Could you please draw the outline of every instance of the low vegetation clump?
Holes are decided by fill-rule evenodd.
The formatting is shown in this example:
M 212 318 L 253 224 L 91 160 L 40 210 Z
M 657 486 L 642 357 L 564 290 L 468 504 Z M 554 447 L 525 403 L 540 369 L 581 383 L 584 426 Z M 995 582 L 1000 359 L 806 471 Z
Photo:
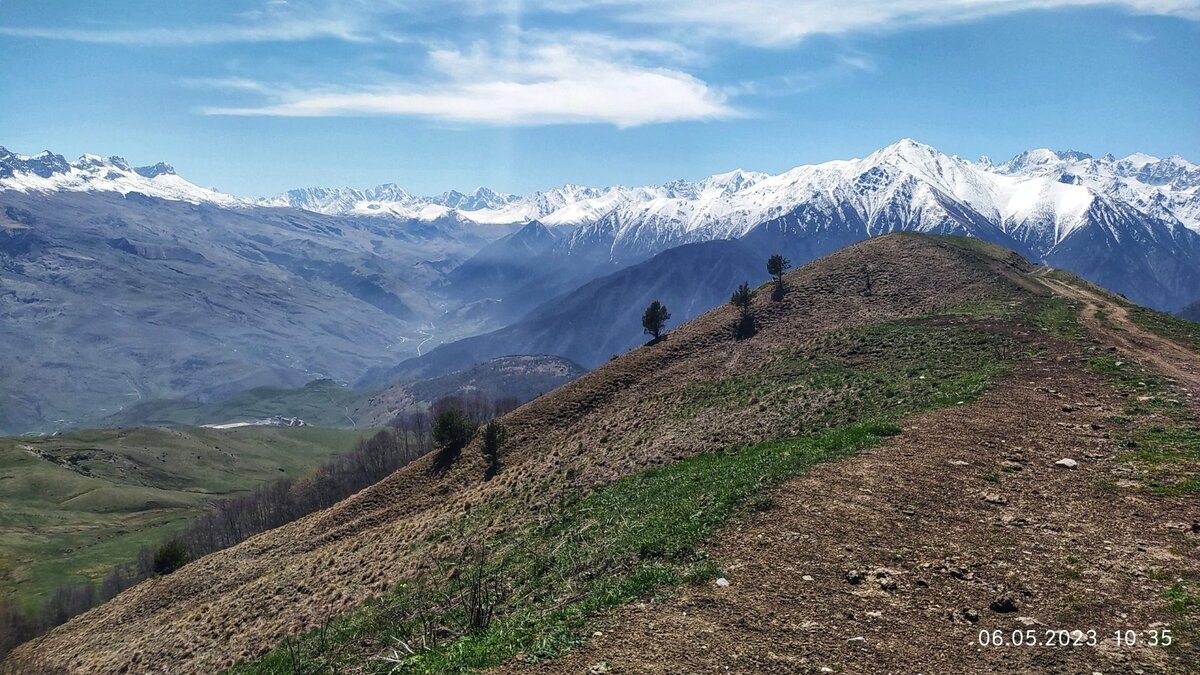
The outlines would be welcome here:
M 1200 422 L 1188 406 L 1173 393 L 1163 378 L 1118 353 L 1106 353 L 1089 359 L 1089 367 L 1109 379 L 1126 397 L 1127 402 L 1122 415 L 1108 420 L 1114 427 L 1113 434 L 1124 449 L 1123 460 L 1133 462 L 1144 471 L 1147 488 L 1156 494 L 1171 495 L 1200 494 L 1200 476 L 1189 472 L 1200 460 Z
M 1128 305 L 1129 318 L 1143 328 L 1194 350 L 1200 353 L 1200 324 L 1135 305 Z
M 1057 337 L 1071 339 L 1080 339 L 1086 336 L 1086 331 L 1078 321 L 1079 303 L 1065 298 L 1056 297 L 1042 301 L 1040 308 L 1034 316 L 1034 325 L 1044 333 Z
M 180 539 L 171 539 L 156 550 L 153 556 L 152 565 L 153 572 L 157 575 L 165 575 L 174 572 L 185 564 L 191 559 L 191 555 L 186 545 Z
M 734 334 L 737 339 L 743 339 L 753 336 L 756 331 L 755 323 L 752 311 L 752 304 L 754 292 L 747 283 L 742 283 L 731 295 L 730 304 L 739 310 L 739 318 L 737 323 L 734 327 Z
M 482 450 L 487 466 L 484 480 L 491 480 L 500 470 L 499 455 L 506 440 L 506 430 L 500 422 L 493 420 L 486 424 L 483 431 Z

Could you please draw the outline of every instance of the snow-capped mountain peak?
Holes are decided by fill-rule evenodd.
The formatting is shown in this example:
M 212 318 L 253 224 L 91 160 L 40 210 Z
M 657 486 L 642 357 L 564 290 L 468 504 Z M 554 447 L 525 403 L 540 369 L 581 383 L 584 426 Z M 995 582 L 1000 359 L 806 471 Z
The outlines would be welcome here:
M 46 151 L 30 156 L 16 154 L 0 147 L 0 190 L 14 190 L 24 192 L 114 192 L 122 194 L 137 193 L 159 198 L 196 203 L 212 203 L 229 207 L 243 205 L 242 200 L 213 190 L 197 186 L 177 176 L 170 165 L 163 163 L 141 167 L 133 167 L 121 157 L 84 154 L 77 161 L 69 162 L 62 156 Z
M 162 198 L 234 206 L 290 207 L 332 215 L 371 215 L 426 220 L 448 217 L 480 224 L 515 224 L 538 220 L 547 227 L 575 229 L 603 222 L 621 223 L 618 234 L 637 231 L 639 237 L 657 239 L 685 234 L 692 238 L 741 236 L 756 226 L 800 209 L 849 209 L 872 227 L 944 228 L 949 221 L 974 218 L 993 222 L 1016 238 L 1058 242 L 1085 223 L 1097 197 L 1125 205 L 1152 218 L 1200 230 L 1200 167 L 1177 156 L 1162 159 L 1139 152 L 1122 158 L 1040 148 L 1025 151 L 998 165 L 985 157 L 972 163 L 907 137 L 862 158 L 800 166 L 777 175 L 738 169 L 697 180 L 678 180 L 660 185 L 593 187 L 569 183 L 522 197 L 481 187 L 469 192 L 450 190 L 434 196 L 418 196 L 391 182 L 367 189 L 314 187 L 294 190 L 269 198 L 246 201 L 193 185 L 177 175 L 168 163 L 132 168 L 123 158 L 87 154 L 72 163 L 49 151 L 26 157 L 0 147 L 0 190 L 137 192 Z

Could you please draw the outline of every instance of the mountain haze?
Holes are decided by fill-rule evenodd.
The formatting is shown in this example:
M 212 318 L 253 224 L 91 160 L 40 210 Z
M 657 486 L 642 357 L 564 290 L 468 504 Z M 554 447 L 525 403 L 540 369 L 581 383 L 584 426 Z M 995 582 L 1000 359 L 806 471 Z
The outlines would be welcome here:
M 906 138 L 863 158 L 803 166 L 775 175 L 743 170 L 643 187 L 571 185 L 519 197 L 488 188 L 418 197 L 393 184 L 370 188 L 307 188 L 268 198 L 239 198 L 189 183 L 165 163 L 136 168 L 118 157 L 84 156 L 73 162 L 48 152 L 26 157 L 0 148 L 0 332 L 14 357 L 0 367 L 0 432 L 50 431 L 108 414 L 140 401 L 184 398 L 206 403 L 255 386 L 295 387 L 322 377 L 350 383 L 464 338 L 491 334 L 447 361 L 463 368 L 474 357 L 551 352 L 592 366 L 638 340 L 637 322 L 613 315 L 599 342 L 586 333 L 596 322 L 557 322 L 554 337 L 518 324 L 550 302 L 681 245 L 736 239 L 753 258 L 781 252 L 798 265 L 870 237 L 901 231 L 965 235 L 1001 244 L 1033 260 L 1069 270 L 1152 308 L 1175 311 L 1200 297 L 1200 168 L 1181 158 L 1093 156 L 1073 151 L 1030 150 L 1002 163 L 962 160 Z M 645 285 L 688 316 L 726 298 L 711 276 L 693 296 L 688 284 L 701 270 Z
M 592 368 L 650 339 L 641 332 L 641 315 L 652 300 L 662 301 L 672 313 L 667 329 L 691 319 L 728 300 L 731 290 L 743 282 L 759 283 L 767 277 L 764 260 L 739 241 L 721 240 L 684 245 L 670 249 L 648 260 L 591 281 L 574 290 L 546 302 L 512 324 L 492 332 L 441 345 L 425 354 L 405 361 L 391 369 L 373 372 L 357 384 L 372 387 L 391 380 L 431 377 L 458 370 L 475 363 L 507 354 L 523 353 L 556 354 Z

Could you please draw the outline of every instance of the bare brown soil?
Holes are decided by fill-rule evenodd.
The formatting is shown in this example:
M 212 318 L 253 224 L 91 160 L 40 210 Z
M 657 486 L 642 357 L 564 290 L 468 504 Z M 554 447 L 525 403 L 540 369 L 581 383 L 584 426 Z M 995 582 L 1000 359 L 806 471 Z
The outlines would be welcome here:
M 1154 496 L 1128 486 L 1122 477 L 1132 474 L 1104 418 L 1120 414 L 1126 401 L 1087 369 L 1075 346 L 1065 345 L 1029 364 L 975 403 L 916 416 L 885 446 L 833 464 L 820 466 L 776 490 L 776 509 L 745 517 L 714 540 L 708 553 L 728 572 L 729 586 L 690 586 L 673 598 L 615 610 L 598 622 L 589 646 L 560 659 L 536 664 L 510 663 L 501 672 L 598 673 L 780 673 L 1197 672 L 1200 668 L 1200 633 L 1184 631 L 1161 594 L 1175 579 L 1200 577 L 1200 499 Z M 1185 384 L 1200 370 L 1200 356 L 1138 328 L 1118 305 L 1096 294 L 1047 280 L 1058 291 L 1084 303 L 1083 319 L 1101 343 L 1114 344 Z M 1009 642 L 1014 630 L 1030 630 L 1042 642 L 1048 630 L 1095 630 L 1097 646 L 980 646 L 979 633 L 998 629 Z M 1145 645 L 1145 631 L 1174 623 L 1177 643 L 1170 649 Z M 1142 631 L 1141 647 L 1117 647 L 1116 630 Z M 1109 327 L 1094 319 L 1098 307 L 1113 317 Z M 1055 466 L 1064 457 L 1078 462 L 1074 470 Z
M 1017 256 L 995 258 L 942 241 L 907 234 L 872 239 L 801 268 L 786 276 L 789 292 L 780 302 L 761 290 L 754 301 L 759 334 L 740 342 L 733 338 L 734 309 L 722 306 L 673 331 L 659 344 L 639 348 L 504 417 L 509 436 L 496 480 L 482 482 L 485 465 L 477 447 L 471 445 L 445 472 L 436 472 L 426 458 L 336 506 L 197 561 L 168 576 L 146 582 L 13 653 L 0 670 L 26 673 L 33 663 L 80 672 L 141 672 L 210 673 L 268 650 L 286 636 L 308 630 L 419 573 L 434 548 L 449 546 L 431 536 L 459 521 L 464 513 L 486 506 L 505 514 L 488 531 L 521 526 L 566 491 L 583 491 L 637 471 L 703 452 L 793 434 L 797 422 L 761 405 L 739 410 L 706 409 L 682 415 L 686 385 L 752 372 L 784 349 L 796 348 L 840 328 L 923 314 L 973 301 L 1017 298 L 1029 292 L 1029 266 Z M 872 294 L 861 293 L 863 268 L 874 268 Z
M 1145 330 L 1131 319 L 1125 305 L 1112 299 L 1106 294 L 1041 276 L 1041 280 L 1059 294 L 1083 303 L 1080 319 L 1094 337 L 1118 349 L 1138 362 L 1177 382 L 1182 393 L 1189 397 L 1194 408 L 1200 411 L 1200 399 L 1194 395 L 1200 392 L 1200 360 L 1193 351 L 1171 340 Z M 1101 321 L 1097 316 L 1097 309 L 1106 313 L 1107 323 Z

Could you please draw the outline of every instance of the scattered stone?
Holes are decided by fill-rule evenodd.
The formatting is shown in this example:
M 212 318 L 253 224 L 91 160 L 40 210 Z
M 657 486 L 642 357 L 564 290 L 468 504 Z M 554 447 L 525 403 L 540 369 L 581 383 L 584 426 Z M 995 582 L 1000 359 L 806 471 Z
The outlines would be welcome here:
M 983 498 L 986 502 L 991 504 L 1003 506 L 1008 504 L 1008 500 L 1007 498 L 995 493 L 988 493 L 983 496 Z
M 1071 469 L 1077 468 L 1078 464 L 1074 459 L 1068 458 L 1064 458 L 1055 462 L 1055 466 L 1062 468 Z
M 866 579 L 867 573 L 865 570 L 857 569 L 853 569 L 846 572 L 845 578 L 847 582 L 853 585 L 857 585 Z
M 973 623 L 977 623 L 980 618 L 980 613 L 976 610 L 971 608 L 967 608 L 963 610 L 963 616 L 968 622 Z
M 1026 627 L 1030 627 L 1042 625 L 1042 623 L 1036 619 L 1030 616 L 1017 617 L 1016 621 L 1022 625 Z
M 1017 611 L 1018 607 L 1017 601 L 1010 595 L 1003 595 L 993 600 L 989 607 L 993 612 L 1000 613 L 1009 613 Z
M 865 645 L 866 639 L 867 638 L 860 636 L 854 637 L 847 640 L 847 644 L 858 646 Z
M 610 667 L 606 661 L 600 661 L 590 666 L 589 673 L 597 675 L 610 672 Z
M 814 581 L 814 578 L 810 575 L 803 575 L 801 580 L 808 582 Z
M 716 580 L 716 586 L 723 588 L 730 586 L 730 582 L 726 578 L 722 577 Z
M 881 567 L 871 570 L 870 574 L 881 589 L 888 591 L 892 591 L 896 589 L 898 584 L 897 579 L 899 572 L 886 568 Z
M 959 460 L 952 460 L 947 463 L 951 466 L 962 467 L 971 465 L 968 461 Z
M 875 619 L 882 619 L 883 615 L 882 611 L 869 611 L 865 613 L 867 617 Z

